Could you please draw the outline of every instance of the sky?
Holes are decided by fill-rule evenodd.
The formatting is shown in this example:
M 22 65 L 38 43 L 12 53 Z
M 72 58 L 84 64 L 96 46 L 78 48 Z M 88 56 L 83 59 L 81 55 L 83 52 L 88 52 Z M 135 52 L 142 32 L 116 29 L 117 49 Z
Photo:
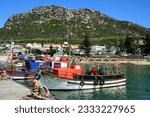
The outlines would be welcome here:
M 15 14 L 26 12 L 36 7 L 41 6 L 46 6 L 55 5 L 60 6 L 71 9 L 88 8 L 99 11 L 115 19 L 129 21 L 138 24 L 147 28 L 150 28 L 150 0 L 0 0 L 0 28 L 2 28 L 9 17 Z

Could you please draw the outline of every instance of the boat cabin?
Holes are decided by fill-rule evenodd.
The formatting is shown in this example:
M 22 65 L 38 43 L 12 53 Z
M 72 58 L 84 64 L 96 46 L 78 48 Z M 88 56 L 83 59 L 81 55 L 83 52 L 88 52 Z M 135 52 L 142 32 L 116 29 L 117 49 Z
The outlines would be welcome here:
M 62 68 L 67 67 L 67 63 L 65 62 L 55 62 L 51 61 L 53 62 L 49 62 L 50 67 L 53 68 Z
M 74 79 L 76 74 L 80 75 L 79 74 L 81 75 L 82 73 L 82 65 L 78 64 L 73 64 L 69 67 L 65 67 L 57 68 L 53 68 L 53 73 L 57 76 L 61 78 L 72 79 Z

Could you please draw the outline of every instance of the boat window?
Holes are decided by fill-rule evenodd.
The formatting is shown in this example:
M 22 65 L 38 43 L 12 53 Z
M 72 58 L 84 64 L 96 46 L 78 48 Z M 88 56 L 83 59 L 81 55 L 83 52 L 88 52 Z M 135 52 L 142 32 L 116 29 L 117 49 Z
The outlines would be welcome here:
M 80 69 L 80 65 L 76 65 L 75 68 L 76 69 Z
M 13 69 L 18 70 L 22 70 L 24 68 L 21 66 L 17 66 Z
M 61 66 L 61 64 L 59 63 L 54 63 L 54 68 L 60 68 Z

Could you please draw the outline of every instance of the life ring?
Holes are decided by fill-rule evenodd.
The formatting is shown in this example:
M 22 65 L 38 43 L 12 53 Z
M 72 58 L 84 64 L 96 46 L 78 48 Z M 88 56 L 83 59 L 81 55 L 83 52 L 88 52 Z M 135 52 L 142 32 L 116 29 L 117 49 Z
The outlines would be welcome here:
M 98 85 L 98 80 L 95 80 L 94 83 L 94 85 Z
M 46 94 L 42 96 L 47 97 L 51 94 L 50 93 L 48 88 L 44 86 L 42 86 L 42 91 Z
M 103 77 L 100 79 L 99 85 L 104 85 L 105 83 L 105 81 Z
M 84 86 L 84 81 L 82 80 L 81 79 L 80 86 Z

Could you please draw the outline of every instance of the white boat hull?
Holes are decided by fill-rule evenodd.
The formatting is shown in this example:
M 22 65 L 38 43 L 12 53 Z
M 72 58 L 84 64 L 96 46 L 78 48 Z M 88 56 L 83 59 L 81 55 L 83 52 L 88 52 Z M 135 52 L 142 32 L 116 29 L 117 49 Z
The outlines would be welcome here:
M 102 88 L 117 87 L 126 85 L 126 78 L 122 78 L 117 80 L 117 79 L 115 80 L 113 80 L 105 81 L 106 82 L 102 85 L 98 84 L 96 85 L 92 82 L 94 81 L 84 81 L 84 85 L 79 84 L 81 83 L 81 81 L 73 80 L 64 79 L 55 77 L 54 76 L 52 77 L 53 76 L 43 77 L 41 74 L 41 77 L 39 81 L 40 81 L 41 85 L 47 86 L 46 87 L 50 90 L 82 90 L 97 89 Z

